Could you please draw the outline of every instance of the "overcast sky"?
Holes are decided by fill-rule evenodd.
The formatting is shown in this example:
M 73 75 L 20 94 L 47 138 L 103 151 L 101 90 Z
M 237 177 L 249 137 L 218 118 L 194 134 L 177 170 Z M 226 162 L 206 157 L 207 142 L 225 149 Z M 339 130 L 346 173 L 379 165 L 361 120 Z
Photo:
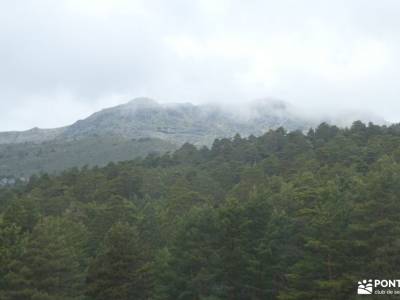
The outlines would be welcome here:
M 391 121 L 400 121 L 400 1 L 396 0 L 314 0 L 231 0 L 128 0 L 24 0 L 14 1 L 0 0 L 0 131 L 67 125 L 101 108 L 125 102 L 135 97 L 146 96 L 160 101 L 177 102 L 238 102 L 269 97 L 282 99 L 316 112 L 331 111 L 340 108 L 373 111 Z

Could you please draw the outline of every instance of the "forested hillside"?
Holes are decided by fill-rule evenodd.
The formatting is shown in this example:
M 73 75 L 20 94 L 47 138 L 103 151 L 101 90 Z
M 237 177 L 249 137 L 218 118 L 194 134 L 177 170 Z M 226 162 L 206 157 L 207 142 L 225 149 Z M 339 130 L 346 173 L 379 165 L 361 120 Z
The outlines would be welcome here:
M 299 131 L 287 132 L 282 128 L 270 131 L 259 137 L 217 139 L 209 150 L 186 144 L 173 153 L 93 168 L 72 169 L 57 176 L 44 175 L 31 177 L 29 184 L 0 189 L 0 299 L 52 300 L 171 299 L 205 300 L 324 299 L 356 299 L 357 280 L 368 278 L 397 278 L 400 257 L 400 125 L 380 126 L 355 122 L 351 128 L 343 129 L 323 124 L 305 134 Z
M 173 151 L 179 148 L 177 145 L 164 140 L 153 138 L 125 139 L 118 136 L 105 136 L 101 137 L 93 137 L 71 141 L 54 140 L 38 143 L 30 142 L 15 144 L 0 144 L 0 179 L 10 177 L 24 180 L 35 174 L 45 173 L 52 174 L 58 173 L 68 168 L 86 166 L 104 166 L 110 161 L 118 162 L 139 157 L 143 157 L 150 153 L 155 154 L 161 154 L 169 151 Z

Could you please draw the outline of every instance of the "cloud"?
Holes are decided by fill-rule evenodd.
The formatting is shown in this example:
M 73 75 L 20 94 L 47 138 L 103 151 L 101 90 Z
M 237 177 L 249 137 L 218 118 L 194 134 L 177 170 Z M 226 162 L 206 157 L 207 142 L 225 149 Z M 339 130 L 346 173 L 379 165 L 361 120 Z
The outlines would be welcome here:
M 175 0 L 168 1 L 154 0 L 141 1 L 113 0 L 27 0 L 23 1 L 3 1 L 0 5 L 0 106 L 1 113 L 0 130 L 25 129 L 36 126 L 51 127 L 66 125 L 102 107 L 124 102 L 138 96 L 152 97 L 161 101 L 224 102 L 239 102 L 266 97 L 281 98 L 319 114 L 337 108 L 370 110 L 394 121 L 400 120 L 400 103 L 397 99 L 400 89 L 398 84 L 400 64 L 395 54 L 399 51 L 400 23 L 396 13 L 400 8 L 399 1 L 382 0 L 378 3 L 371 0 L 338 1 L 310 0 L 303 1 L 287 0 L 278 1 L 198 0 L 191 1 Z

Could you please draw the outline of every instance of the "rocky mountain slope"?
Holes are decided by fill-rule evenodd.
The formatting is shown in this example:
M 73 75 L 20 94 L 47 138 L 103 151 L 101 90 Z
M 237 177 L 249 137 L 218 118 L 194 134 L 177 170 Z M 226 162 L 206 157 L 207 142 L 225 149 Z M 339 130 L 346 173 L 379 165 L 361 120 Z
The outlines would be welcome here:
M 216 138 L 231 137 L 238 133 L 243 136 L 262 134 L 270 129 L 282 126 L 289 130 L 306 130 L 322 121 L 309 118 L 301 114 L 294 108 L 283 101 L 271 100 L 264 100 L 254 101 L 240 107 L 204 105 L 196 105 L 188 103 L 162 104 L 147 98 L 137 98 L 125 104 L 105 109 L 95 113 L 84 120 L 80 120 L 69 126 L 55 129 L 42 129 L 34 128 L 30 130 L 21 132 L 6 132 L 0 133 L 0 176 L 27 176 L 39 172 L 54 172 L 75 166 L 90 165 L 103 165 L 111 161 L 127 160 L 153 152 L 160 153 L 174 150 L 184 143 L 189 142 L 199 146 L 204 145 L 210 145 Z
M 209 144 L 216 138 L 232 136 L 238 132 L 242 135 L 261 134 L 268 129 L 283 126 L 290 129 L 301 129 L 313 125 L 306 120 L 292 113 L 284 102 L 268 100 L 254 102 L 244 108 L 237 109 L 241 112 L 218 106 L 206 105 L 195 105 L 187 103 L 161 104 L 153 100 L 145 98 L 137 98 L 125 104 L 102 110 L 83 120 L 79 120 L 72 125 L 56 129 L 40 129 L 36 128 L 22 132 L 8 132 L 0 133 L 0 144 L 6 144 L 30 142 L 39 143 L 54 140 L 60 140 L 65 141 L 78 140 L 90 137 L 117 136 L 129 139 L 136 138 L 157 138 L 179 144 L 190 142 L 198 145 Z
M 64 130 L 64 128 L 48 129 L 40 129 L 36 127 L 29 130 L 24 131 L 20 131 L 0 132 L 0 144 L 15 144 L 29 142 L 34 142 L 38 143 L 47 141 L 52 140 L 58 137 Z

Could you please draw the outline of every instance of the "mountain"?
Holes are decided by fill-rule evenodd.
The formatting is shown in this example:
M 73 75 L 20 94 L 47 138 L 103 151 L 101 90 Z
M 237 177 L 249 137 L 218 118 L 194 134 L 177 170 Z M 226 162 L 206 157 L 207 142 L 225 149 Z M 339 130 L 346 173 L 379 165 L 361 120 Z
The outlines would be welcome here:
M 95 113 L 84 120 L 80 120 L 69 126 L 56 129 L 40 129 L 36 128 L 22 132 L 8 132 L 0 133 L 0 144 L 8 144 L 30 142 L 39 143 L 53 140 L 74 141 L 92 137 L 116 136 L 129 139 L 148 138 L 156 138 L 169 141 L 179 145 L 188 142 L 198 145 L 210 145 L 215 138 L 232 136 L 237 133 L 247 136 L 251 134 L 258 135 L 269 129 L 281 126 L 291 129 L 302 129 L 312 125 L 305 119 L 291 113 L 284 102 L 275 100 L 266 100 L 253 102 L 248 106 L 234 110 L 225 107 L 209 105 L 196 105 L 189 103 L 183 103 L 161 104 L 151 99 L 145 98 L 137 98 L 125 104 L 105 109 Z
M 280 100 L 268 99 L 253 101 L 241 106 L 225 105 L 196 105 L 189 103 L 174 103 L 162 104 L 147 98 L 137 98 L 127 103 L 102 110 L 93 114 L 86 119 L 80 120 L 69 126 L 53 129 L 41 129 L 35 128 L 21 132 L 6 132 L 0 133 L 0 176 L 11 176 L 25 177 L 37 172 L 56 172 L 70 167 L 88 165 L 104 165 L 111 161 L 117 161 L 126 160 L 152 153 L 161 153 L 174 150 L 186 142 L 199 146 L 205 145 L 210 146 L 216 138 L 231 137 L 238 133 L 242 136 L 260 135 L 271 129 L 282 126 L 289 130 L 305 130 L 318 124 L 321 120 L 316 120 L 299 113 L 298 109 Z

